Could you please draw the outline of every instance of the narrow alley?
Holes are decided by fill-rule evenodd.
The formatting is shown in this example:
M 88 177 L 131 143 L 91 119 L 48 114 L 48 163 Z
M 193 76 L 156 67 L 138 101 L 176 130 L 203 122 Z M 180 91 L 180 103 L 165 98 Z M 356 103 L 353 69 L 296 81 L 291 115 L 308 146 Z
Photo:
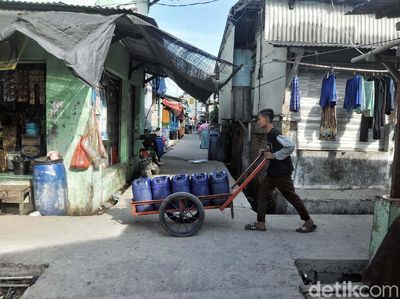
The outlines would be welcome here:
M 225 298 L 229 299 L 376 298 L 400 298 L 400 49 L 400 0 L 61 0 L 0 0 L 0 299 L 169 299 Z
M 294 231 L 301 222 L 296 215 L 268 215 L 268 232 L 251 232 L 243 230 L 244 225 L 255 218 L 255 213 L 247 207 L 236 207 L 235 219 L 231 220 L 229 211 L 207 211 L 204 225 L 198 234 L 190 238 L 175 238 L 168 236 L 159 223 L 158 216 L 132 217 L 130 209 L 131 192 L 128 188 L 117 205 L 102 215 L 83 217 L 52 217 L 6 216 L 0 217 L 0 262 L 49 265 L 37 282 L 25 293 L 23 298 L 186 298 L 200 297 L 215 298 L 303 298 L 298 290 L 301 280 L 294 263 L 297 258 L 367 259 L 372 219 L 372 215 L 314 215 L 320 229 L 314 234 L 301 235 Z M 198 149 L 197 135 L 187 135 L 163 159 L 162 172 L 170 174 L 203 170 L 222 169 L 222 164 L 212 162 L 196 165 L 187 160 L 205 158 L 206 151 Z M 8 234 L 9 229 L 17 230 L 19 234 Z

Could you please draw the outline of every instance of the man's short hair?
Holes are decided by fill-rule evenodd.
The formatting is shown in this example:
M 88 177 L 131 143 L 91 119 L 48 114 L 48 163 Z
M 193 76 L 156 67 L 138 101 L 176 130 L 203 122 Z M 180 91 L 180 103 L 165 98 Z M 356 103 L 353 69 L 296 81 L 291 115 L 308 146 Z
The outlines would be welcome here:
M 273 124 L 274 115 L 274 111 L 271 109 L 264 109 L 259 112 L 259 116 L 260 115 L 269 120 L 271 124 L 272 122 Z

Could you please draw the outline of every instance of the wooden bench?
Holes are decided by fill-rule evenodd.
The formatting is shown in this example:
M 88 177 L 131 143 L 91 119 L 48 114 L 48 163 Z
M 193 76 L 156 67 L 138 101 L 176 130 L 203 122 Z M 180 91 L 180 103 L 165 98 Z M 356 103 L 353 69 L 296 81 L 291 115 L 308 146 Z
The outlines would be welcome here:
M 33 200 L 31 186 L 26 184 L 20 185 L 5 184 L 0 186 L 0 208 L 5 210 L 9 204 L 19 204 L 19 214 L 22 215 L 28 214 L 34 210 L 33 204 Z

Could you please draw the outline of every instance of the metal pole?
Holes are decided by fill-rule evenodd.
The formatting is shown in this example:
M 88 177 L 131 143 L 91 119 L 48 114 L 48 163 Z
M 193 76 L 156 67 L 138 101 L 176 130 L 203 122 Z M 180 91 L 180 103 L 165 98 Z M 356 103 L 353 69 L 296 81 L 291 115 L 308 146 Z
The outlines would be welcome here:
M 400 123 L 400 93 L 398 89 L 396 94 L 397 110 L 397 121 L 395 129 L 395 141 L 394 158 L 392 166 L 392 179 L 391 190 L 390 194 L 391 198 L 400 198 L 400 129 L 399 125 Z
M 368 60 L 369 57 L 375 55 L 385 52 L 385 51 L 400 45 L 400 39 L 398 39 L 394 41 L 386 44 L 371 51 L 363 55 L 361 55 L 352 59 L 351 60 L 352 63 L 355 63 L 360 62 L 364 60 Z

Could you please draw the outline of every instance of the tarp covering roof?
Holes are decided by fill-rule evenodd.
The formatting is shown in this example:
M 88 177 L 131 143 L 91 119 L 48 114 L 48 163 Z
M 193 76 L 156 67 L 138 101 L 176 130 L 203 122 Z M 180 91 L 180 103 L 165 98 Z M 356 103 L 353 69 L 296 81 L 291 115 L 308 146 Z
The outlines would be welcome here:
M 192 46 L 161 30 L 154 25 L 132 14 L 118 14 L 106 16 L 102 15 L 59 11 L 49 11 L 47 12 L 28 12 L 16 17 L 14 21 L 0 31 L 0 41 L 7 40 L 15 34 L 20 33 L 32 39 L 48 52 L 61 60 L 74 71 L 77 76 L 92 86 L 96 86 L 100 79 L 104 69 L 104 64 L 112 41 L 120 41 L 126 45 L 132 55 L 133 59 L 140 62 L 154 73 L 167 76 L 174 80 L 182 89 L 196 98 L 203 101 L 223 86 L 225 82 L 220 82 L 215 74 L 216 68 L 220 73 L 232 71 L 232 65 Z

